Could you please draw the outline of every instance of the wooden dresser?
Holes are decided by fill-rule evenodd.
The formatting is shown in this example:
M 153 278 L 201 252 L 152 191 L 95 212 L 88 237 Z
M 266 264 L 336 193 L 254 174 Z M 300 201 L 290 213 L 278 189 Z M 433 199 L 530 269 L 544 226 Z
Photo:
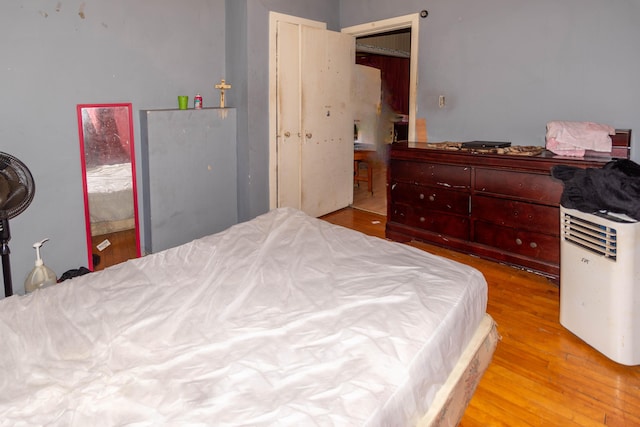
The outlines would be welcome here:
M 561 164 L 582 167 L 602 167 L 611 157 L 579 158 L 558 157 L 546 151 L 536 157 L 494 154 L 482 154 L 426 148 L 426 144 L 400 142 L 391 147 L 388 173 L 388 209 L 386 237 L 398 241 L 419 240 L 523 268 L 546 276 L 558 282 L 560 266 L 559 203 L 564 185 L 550 176 L 552 166 Z

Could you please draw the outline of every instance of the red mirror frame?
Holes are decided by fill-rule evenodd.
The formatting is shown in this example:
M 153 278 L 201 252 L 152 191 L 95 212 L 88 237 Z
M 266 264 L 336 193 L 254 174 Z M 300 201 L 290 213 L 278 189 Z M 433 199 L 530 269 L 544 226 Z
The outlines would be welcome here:
M 113 104 L 77 104 L 77 113 L 80 148 L 86 232 L 87 256 L 89 270 L 94 271 L 132 258 L 141 256 L 140 234 L 138 209 L 132 103 L 115 103 Z M 94 263 L 94 247 L 97 246 L 99 252 L 105 250 L 113 244 L 107 237 L 96 246 L 93 229 L 97 223 L 92 223 L 92 213 L 89 204 L 95 204 L 100 192 L 89 193 L 90 187 L 95 189 L 95 176 L 91 174 L 92 185 L 88 183 L 88 172 L 103 168 L 117 167 L 119 171 L 129 171 L 125 165 L 130 161 L 133 222 L 129 217 L 122 219 L 118 218 L 110 223 L 118 226 L 109 226 L 109 219 L 101 219 L 101 225 L 107 225 L 106 230 L 118 230 L 103 234 L 115 236 L 119 233 L 131 234 L 130 224 L 133 223 L 133 232 L 135 236 L 135 252 L 133 252 L 132 243 L 117 237 L 110 253 L 116 252 L 116 245 L 123 245 L 128 253 L 116 260 L 106 257 L 106 263 Z M 120 191 L 119 199 L 129 191 L 128 187 Z M 101 193 L 113 195 L 119 192 L 105 191 Z M 97 148 L 96 141 L 104 143 L 103 147 Z M 117 182 L 123 182 L 122 177 L 115 176 Z M 104 201 L 106 205 L 113 206 L 111 201 Z M 107 136 L 110 132 L 111 142 L 107 142 Z M 102 134 L 98 127 L 102 127 L 106 130 Z M 118 227 L 129 227 L 121 231 Z M 126 131 L 119 129 L 129 127 Z

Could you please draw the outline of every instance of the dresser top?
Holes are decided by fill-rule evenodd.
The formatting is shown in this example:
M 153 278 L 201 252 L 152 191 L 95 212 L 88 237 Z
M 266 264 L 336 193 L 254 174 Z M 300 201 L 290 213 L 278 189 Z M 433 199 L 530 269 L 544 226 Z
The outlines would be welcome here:
M 598 168 L 602 167 L 605 163 L 615 159 L 609 156 L 595 156 L 575 157 L 559 156 L 545 149 L 534 155 L 528 155 L 523 153 L 511 154 L 488 153 L 477 151 L 465 151 L 458 149 L 434 148 L 438 144 L 432 144 L 402 141 L 391 145 L 390 159 L 429 161 L 485 167 L 509 168 L 536 171 L 549 171 L 551 167 L 561 164 L 585 168 L 589 167 Z

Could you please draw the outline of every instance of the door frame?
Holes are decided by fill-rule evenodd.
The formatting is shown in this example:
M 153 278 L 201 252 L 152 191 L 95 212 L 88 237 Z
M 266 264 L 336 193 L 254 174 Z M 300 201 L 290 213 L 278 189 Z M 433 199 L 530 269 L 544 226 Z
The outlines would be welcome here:
M 398 17 L 346 27 L 341 30 L 344 33 L 351 34 L 354 38 L 410 28 L 411 33 L 410 70 L 409 93 L 409 111 L 408 134 L 408 138 L 411 142 L 416 140 L 416 119 L 417 109 L 416 105 L 417 91 L 418 48 L 419 36 L 419 21 L 420 17 L 419 13 L 415 13 Z
M 270 209 L 277 208 L 277 193 L 278 189 L 277 176 L 277 78 L 276 74 L 277 66 L 276 46 L 277 36 L 277 23 L 280 21 L 326 29 L 326 23 L 270 11 L 269 16 L 269 203 Z M 408 135 L 409 140 L 415 140 L 416 134 L 416 119 L 417 109 L 416 105 L 417 89 L 417 81 L 419 28 L 419 13 L 396 17 L 343 28 L 341 31 L 356 37 L 386 32 L 401 29 L 411 28 L 411 34 L 409 112 Z
M 276 45 L 277 39 L 277 26 L 278 22 L 284 22 L 324 29 L 328 28 L 326 23 L 270 11 L 269 14 L 269 205 L 271 210 L 277 207 L 278 193 L 278 186 L 277 141 L 278 137 L 277 132 L 277 57 Z

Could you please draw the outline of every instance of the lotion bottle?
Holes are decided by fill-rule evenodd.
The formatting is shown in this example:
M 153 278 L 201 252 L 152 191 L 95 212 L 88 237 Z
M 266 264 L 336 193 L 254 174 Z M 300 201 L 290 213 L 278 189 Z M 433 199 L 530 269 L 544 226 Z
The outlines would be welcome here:
M 46 238 L 41 241 L 34 243 L 33 246 L 36 250 L 36 256 L 35 265 L 33 269 L 26 278 L 24 286 L 26 293 L 29 293 L 35 290 L 53 285 L 57 283 L 57 278 L 55 272 L 45 265 L 40 255 L 40 247 L 50 239 Z

